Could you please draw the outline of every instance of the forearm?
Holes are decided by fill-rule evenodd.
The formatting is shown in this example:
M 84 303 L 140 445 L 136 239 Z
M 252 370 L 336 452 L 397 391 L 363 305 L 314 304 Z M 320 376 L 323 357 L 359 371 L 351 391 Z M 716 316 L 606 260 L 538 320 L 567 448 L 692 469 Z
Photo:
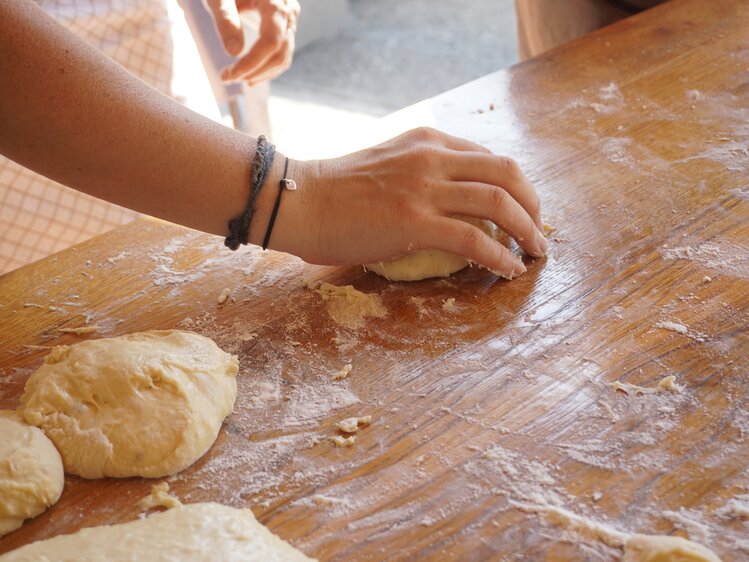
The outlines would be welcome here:
M 199 116 L 147 86 L 62 27 L 29 0 L 1 0 L 0 5 L 0 152 L 22 164 L 73 188 L 140 211 L 207 232 L 226 236 L 228 221 L 242 212 L 248 197 L 250 170 L 256 140 Z M 291 253 L 315 263 L 334 264 L 374 263 L 427 247 L 457 253 L 509 278 L 526 270 L 519 258 L 481 230 L 453 217 L 461 215 L 490 220 L 514 238 L 525 251 L 537 257 L 546 253 L 538 197 L 514 161 L 494 155 L 479 145 L 429 129 L 414 130 L 379 146 L 334 160 L 290 163 L 289 174 L 300 187 L 283 198 L 269 247 Z M 263 239 L 285 161 L 277 156 L 255 207 L 248 240 L 258 245 Z
M 247 198 L 250 165 L 255 143 L 254 139 L 202 117 L 156 91 L 62 27 L 33 3 L 26 0 L 5 0 L 0 7 L 0 152 L 22 164 L 61 183 L 103 199 L 197 229 L 221 235 L 227 232 L 227 221 L 241 212 Z

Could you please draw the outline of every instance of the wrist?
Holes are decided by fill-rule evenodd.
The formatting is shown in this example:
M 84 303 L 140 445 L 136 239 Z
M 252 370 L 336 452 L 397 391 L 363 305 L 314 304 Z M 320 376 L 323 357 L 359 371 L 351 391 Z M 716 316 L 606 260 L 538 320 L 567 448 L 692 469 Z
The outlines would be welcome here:
M 295 180 L 297 190 L 284 190 L 273 226 L 268 248 L 289 253 L 304 258 L 308 251 L 311 230 L 319 225 L 316 213 L 312 212 L 312 195 L 319 168 L 319 161 L 302 161 L 289 159 L 285 177 L 286 156 L 277 152 L 256 205 L 255 213 L 250 224 L 249 242 L 258 246 L 262 245 L 270 224 L 274 206 L 279 197 L 280 183 L 283 178 Z

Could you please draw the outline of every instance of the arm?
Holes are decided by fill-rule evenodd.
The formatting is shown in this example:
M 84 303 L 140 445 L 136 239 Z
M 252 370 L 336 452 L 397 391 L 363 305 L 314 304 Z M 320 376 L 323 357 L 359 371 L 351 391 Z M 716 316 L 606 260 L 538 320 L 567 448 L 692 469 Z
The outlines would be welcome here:
M 26 166 L 64 184 L 97 197 L 206 232 L 225 236 L 228 220 L 240 214 L 246 202 L 254 139 L 199 116 L 154 90 L 74 36 L 29 0 L 6 0 L 0 4 L 0 152 Z M 516 164 L 473 143 L 429 129 L 419 129 L 368 150 L 333 160 L 290 163 L 290 174 L 301 188 L 284 198 L 270 246 L 320 264 L 354 264 L 381 261 L 425 247 L 455 252 L 493 271 L 512 277 L 526 270 L 517 257 L 475 227 L 451 218 L 454 213 L 490 219 L 516 239 L 526 252 L 539 256 L 545 253 L 538 198 Z M 284 161 L 278 154 L 252 219 L 249 240 L 259 245 L 267 225 Z
M 78 38 L 29 0 L 9 0 L 0 5 L 0 152 L 22 164 L 61 183 L 103 199 L 152 215 L 214 234 L 225 234 L 228 217 L 241 213 L 246 196 L 253 139 L 201 117 L 162 95 Z

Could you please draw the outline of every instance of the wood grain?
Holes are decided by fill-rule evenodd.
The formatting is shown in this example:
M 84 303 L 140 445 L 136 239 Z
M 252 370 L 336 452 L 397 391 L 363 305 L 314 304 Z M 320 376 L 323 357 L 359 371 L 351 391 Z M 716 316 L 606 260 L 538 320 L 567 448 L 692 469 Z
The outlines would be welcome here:
M 354 268 L 312 267 L 288 256 L 255 250 L 229 254 L 218 239 L 153 220 L 142 220 L 0 278 L 0 408 L 16 408 L 26 379 L 41 362 L 46 347 L 147 329 L 182 327 L 208 335 L 240 357 L 239 400 L 212 450 L 195 465 L 169 482 L 183 501 L 216 501 L 250 508 L 275 532 L 320 560 L 567 560 L 616 558 L 617 551 L 566 533 L 538 516 L 515 510 L 509 501 L 553 500 L 573 511 L 625 531 L 677 534 L 704 541 L 727 561 L 747 558 L 747 523 L 720 514 L 725 502 L 748 489 L 749 306 L 749 3 L 688 0 L 669 3 L 511 69 L 494 74 L 403 111 L 383 123 L 383 131 L 427 123 L 516 158 L 540 192 L 548 221 L 555 226 L 548 259 L 527 261 L 529 273 L 510 283 L 473 268 L 445 280 L 392 284 Z M 68 476 L 62 499 L 52 509 L 0 540 L 0 553 L 32 541 L 87 526 L 131 520 L 152 482 L 141 479 L 87 481 Z M 389 313 L 355 332 L 334 325 L 319 296 L 303 285 L 317 278 L 379 294 Z M 351 449 L 333 447 L 336 421 L 354 415 L 374 416 Z M 616 380 L 650 387 L 673 373 L 683 391 L 638 397 L 614 391 L 608 383 Z M 98 335 L 60 334 L 59 327 L 101 326 Z M 349 379 L 332 383 L 330 376 L 349 361 L 354 366 Z M 457 312 L 443 311 L 443 301 L 454 296 Z M 223 306 L 216 300 L 224 287 L 232 290 Z

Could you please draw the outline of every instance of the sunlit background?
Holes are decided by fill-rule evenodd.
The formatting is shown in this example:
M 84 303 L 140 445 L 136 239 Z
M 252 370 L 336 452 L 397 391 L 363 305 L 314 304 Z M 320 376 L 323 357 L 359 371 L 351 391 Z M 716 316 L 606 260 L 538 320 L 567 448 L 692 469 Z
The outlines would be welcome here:
M 366 133 L 382 116 L 514 63 L 517 57 L 513 0 L 313 0 L 303 3 L 298 36 L 299 44 L 291 70 L 273 82 L 268 105 L 272 138 L 280 151 L 294 158 L 305 159 L 343 154 L 366 144 Z M 192 36 L 177 0 L 168 0 L 175 45 L 175 70 L 173 89 L 176 96 L 190 108 L 213 119 L 232 124 L 231 118 L 222 118 Z

